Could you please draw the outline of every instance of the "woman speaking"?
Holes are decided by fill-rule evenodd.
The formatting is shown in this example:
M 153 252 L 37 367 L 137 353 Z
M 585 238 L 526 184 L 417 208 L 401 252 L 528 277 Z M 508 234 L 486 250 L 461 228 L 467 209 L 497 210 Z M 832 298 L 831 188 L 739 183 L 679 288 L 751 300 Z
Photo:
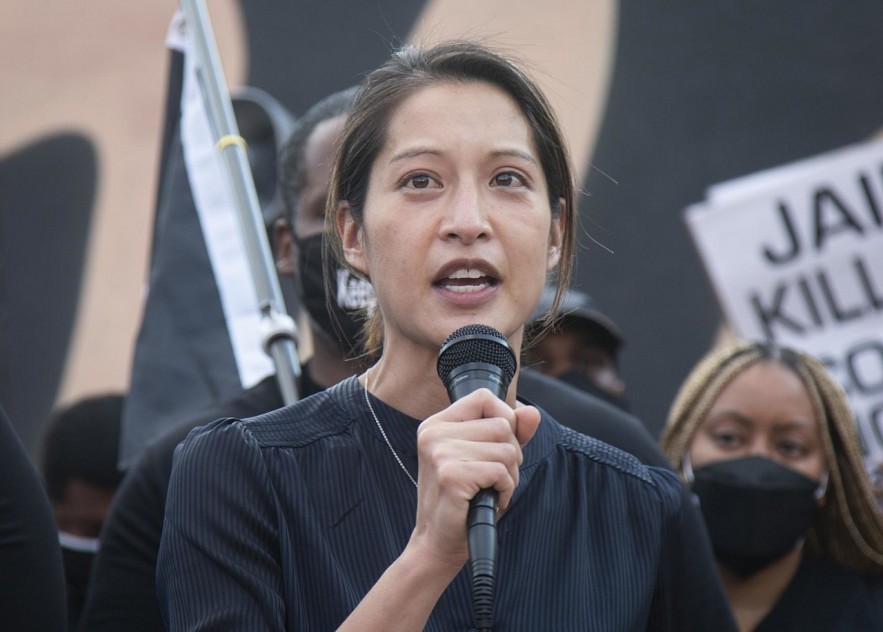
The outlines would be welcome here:
M 378 359 L 366 372 L 286 408 L 247 420 L 221 420 L 193 432 L 178 450 L 169 495 L 158 569 L 158 589 L 171 630 L 467 630 L 475 626 L 468 568 L 467 519 L 472 499 L 483 489 L 497 492 L 497 554 L 493 627 L 502 630 L 727 630 L 732 620 L 697 617 L 683 573 L 690 555 L 677 540 L 684 489 L 673 472 L 643 466 L 626 453 L 564 428 L 535 407 L 517 400 L 517 376 L 498 397 L 482 388 L 452 402 L 436 368 L 440 348 L 451 333 L 476 324 L 500 332 L 518 358 L 525 327 L 550 275 L 556 279 L 558 296 L 566 289 L 573 263 L 576 215 L 572 174 L 556 120 L 541 92 L 518 66 L 494 52 L 470 43 L 447 43 L 428 50 L 405 48 L 368 76 L 356 100 L 339 145 L 326 214 L 326 235 L 334 241 L 334 254 L 375 286 L 376 305 L 366 326 L 366 342 Z M 704 581 L 718 582 L 711 567 Z

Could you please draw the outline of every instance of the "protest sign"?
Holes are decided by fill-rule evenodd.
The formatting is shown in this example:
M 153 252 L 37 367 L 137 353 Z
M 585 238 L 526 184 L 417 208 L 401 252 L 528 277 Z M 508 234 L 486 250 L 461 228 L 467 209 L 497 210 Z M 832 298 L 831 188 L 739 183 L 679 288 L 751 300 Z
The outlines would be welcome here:
M 821 359 L 842 384 L 852 403 L 869 467 L 883 465 L 883 141 L 857 145 L 712 187 L 705 202 L 687 208 L 684 217 L 729 325 L 741 338 L 764 340 L 800 349 Z

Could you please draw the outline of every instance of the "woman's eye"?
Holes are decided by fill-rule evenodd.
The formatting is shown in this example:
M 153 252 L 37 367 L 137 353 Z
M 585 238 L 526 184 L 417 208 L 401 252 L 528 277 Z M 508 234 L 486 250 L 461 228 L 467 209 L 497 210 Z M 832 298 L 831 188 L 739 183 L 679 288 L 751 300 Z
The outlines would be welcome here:
M 409 176 L 403 181 L 403 185 L 407 188 L 420 189 L 437 188 L 438 185 L 434 178 L 433 178 L 427 174 L 415 174 L 410 176 Z
M 510 172 L 502 172 L 494 176 L 492 182 L 492 186 L 509 187 L 522 186 L 526 185 L 524 179 L 516 173 Z
M 718 431 L 712 435 L 715 444 L 724 449 L 733 449 L 739 447 L 741 444 L 741 437 L 736 433 L 722 431 Z
M 805 456 L 808 452 L 803 443 L 793 440 L 782 440 L 777 445 L 778 452 L 784 456 L 791 458 L 799 458 Z

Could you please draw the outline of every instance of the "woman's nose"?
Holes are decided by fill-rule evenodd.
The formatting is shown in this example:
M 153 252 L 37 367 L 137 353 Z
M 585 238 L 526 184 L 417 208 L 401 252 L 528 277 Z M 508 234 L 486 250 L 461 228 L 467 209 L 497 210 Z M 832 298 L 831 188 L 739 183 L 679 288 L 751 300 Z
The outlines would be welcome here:
M 768 442 L 762 437 L 756 437 L 749 446 L 748 456 L 761 456 L 769 459 L 773 458 L 773 453 Z
M 440 236 L 444 239 L 460 239 L 465 245 L 477 240 L 490 237 L 492 232 L 488 216 L 487 201 L 483 199 L 479 188 L 472 185 L 464 185 L 458 189 L 457 194 L 451 198 L 451 202 L 446 211 L 444 219 L 440 227 Z

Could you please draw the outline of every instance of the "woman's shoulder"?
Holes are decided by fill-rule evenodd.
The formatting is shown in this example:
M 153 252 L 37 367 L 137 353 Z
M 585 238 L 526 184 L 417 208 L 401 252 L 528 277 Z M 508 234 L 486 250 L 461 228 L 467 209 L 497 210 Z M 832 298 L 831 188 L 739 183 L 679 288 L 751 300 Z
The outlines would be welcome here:
M 674 472 L 668 468 L 644 464 L 635 456 L 619 448 L 559 424 L 560 428 L 559 444 L 564 450 L 579 456 L 584 466 L 603 469 L 608 477 L 621 480 L 624 484 L 651 492 L 663 499 L 673 511 L 680 507 L 683 490 L 683 485 Z
M 620 471 L 626 475 L 633 476 L 649 482 L 655 477 L 657 472 L 667 472 L 667 474 L 675 474 L 668 468 L 662 468 L 642 463 L 636 456 L 620 448 L 605 442 L 597 438 L 583 434 L 557 422 L 560 429 L 559 444 L 566 450 L 578 453 L 590 460 L 613 468 Z
M 518 390 L 519 398 L 538 407 L 563 425 L 584 434 L 595 438 L 633 454 L 645 464 L 667 466 L 668 462 L 657 445 L 653 437 L 638 418 L 597 397 L 566 384 L 559 379 L 542 374 L 529 368 L 523 368 L 519 374 Z
M 251 417 L 240 419 L 227 417 L 220 419 L 191 431 L 184 444 L 209 443 L 223 443 L 230 440 L 242 441 L 258 448 L 281 447 L 302 447 L 319 441 L 323 438 L 345 432 L 355 419 L 354 408 L 352 401 L 358 392 L 356 378 L 348 378 L 338 384 L 286 406 Z

